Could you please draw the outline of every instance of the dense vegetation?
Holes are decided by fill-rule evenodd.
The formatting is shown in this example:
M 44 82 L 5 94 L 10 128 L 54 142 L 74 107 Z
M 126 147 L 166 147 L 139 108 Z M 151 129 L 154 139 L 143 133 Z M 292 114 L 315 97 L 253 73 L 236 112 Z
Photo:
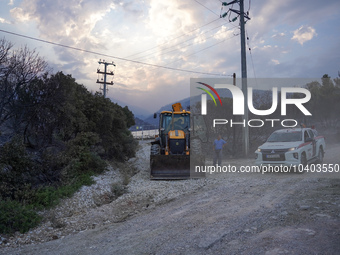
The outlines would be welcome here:
M 124 161 L 135 154 L 136 145 L 128 128 L 134 124 L 134 117 L 132 113 L 127 107 L 123 108 L 107 99 L 98 93 L 92 94 L 84 86 L 77 83 L 71 75 L 66 75 L 60 72 L 50 75 L 47 71 L 47 63 L 35 52 L 25 47 L 18 50 L 13 50 L 13 45 L 3 38 L 0 42 L 0 216 L 0 233 L 11 233 L 15 231 L 26 231 L 39 222 L 39 218 L 36 214 L 35 210 L 57 204 L 59 199 L 71 195 L 83 185 L 88 185 L 92 183 L 91 176 L 102 172 L 106 166 L 106 160 Z

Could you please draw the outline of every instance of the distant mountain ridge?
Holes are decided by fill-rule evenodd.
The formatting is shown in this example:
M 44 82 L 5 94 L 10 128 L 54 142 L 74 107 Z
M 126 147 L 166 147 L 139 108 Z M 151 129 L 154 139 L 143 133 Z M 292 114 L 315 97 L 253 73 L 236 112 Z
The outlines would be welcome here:
M 141 129 L 146 130 L 150 130 L 157 129 L 158 127 L 158 125 L 154 125 L 147 122 L 137 117 L 135 117 L 135 125 L 129 128 L 130 131 L 134 131 L 143 130 Z
M 159 109 L 156 113 L 159 113 L 163 111 L 171 111 L 172 109 L 172 104 L 180 102 L 184 110 L 185 109 L 189 109 L 190 107 L 190 100 L 192 100 L 192 102 L 197 102 L 201 100 L 199 95 L 194 97 L 190 97 L 171 103 L 164 106 Z M 218 89 L 217 91 L 220 97 L 223 98 L 232 98 L 232 95 L 230 91 L 226 89 Z M 159 118 L 154 119 L 153 114 L 144 119 L 145 122 L 149 123 L 158 127 L 159 123 Z M 259 96 L 261 96 L 270 91 L 266 90 L 253 90 L 253 93 L 254 97 Z M 207 99 L 209 100 L 213 100 L 208 96 Z M 258 105 L 254 105 L 255 108 Z
M 118 104 L 119 105 L 123 107 L 128 106 L 129 110 L 134 114 L 134 116 L 142 120 L 149 117 L 149 116 L 153 113 L 148 110 L 141 108 L 143 107 L 138 106 L 128 103 L 124 102 L 114 98 L 110 98 L 111 101 Z
M 156 113 L 159 113 L 163 111 L 170 111 L 172 110 L 172 106 L 174 103 L 178 103 L 178 102 L 182 104 L 183 109 L 188 109 L 189 106 L 190 108 L 190 97 L 183 99 L 166 105 L 160 108 Z M 153 114 L 144 119 L 144 121 L 151 124 L 152 125 L 154 125 L 158 127 L 159 123 L 159 118 L 154 118 Z

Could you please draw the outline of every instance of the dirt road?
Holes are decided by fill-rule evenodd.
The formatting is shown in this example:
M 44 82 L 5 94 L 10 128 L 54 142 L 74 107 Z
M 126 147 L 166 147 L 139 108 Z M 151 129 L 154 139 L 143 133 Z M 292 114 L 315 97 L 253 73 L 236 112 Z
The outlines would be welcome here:
M 154 204 L 150 199 L 147 205 L 141 203 L 140 207 L 149 207 L 119 221 L 64 237 L 53 241 L 31 245 L 25 245 L 15 248 L 0 248 L 0 254 L 268 254 L 340 254 L 340 173 L 331 178 L 326 174 L 307 173 L 303 174 L 228 174 L 223 174 L 210 175 L 207 179 L 197 181 L 193 180 L 170 182 L 156 182 L 149 185 L 162 185 L 162 193 L 169 186 L 196 185 L 194 189 L 175 196 L 170 195 Z M 340 146 L 335 146 L 332 152 L 325 155 L 324 163 L 339 163 Z M 147 167 L 143 167 L 141 176 L 137 175 L 131 185 L 143 179 L 147 184 Z M 144 157 L 135 164 L 147 164 L 148 159 Z M 113 215 L 116 211 L 111 207 L 106 208 L 99 207 L 103 210 L 111 211 Z M 152 192 L 157 193 L 161 186 L 153 186 Z M 148 146 L 144 148 L 143 156 L 147 155 Z M 242 161 L 234 161 L 233 164 L 242 164 Z

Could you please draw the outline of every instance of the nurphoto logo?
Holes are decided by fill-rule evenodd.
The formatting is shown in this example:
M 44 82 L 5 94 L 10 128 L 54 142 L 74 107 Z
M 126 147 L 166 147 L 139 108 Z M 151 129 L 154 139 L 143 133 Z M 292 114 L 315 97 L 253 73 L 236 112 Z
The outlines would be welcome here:
M 272 103 L 270 109 L 255 109 L 253 101 L 253 88 L 248 86 L 247 93 L 247 102 L 248 110 L 253 114 L 259 116 L 267 116 L 273 114 L 277 109 L 279 103 L 278 102 L 279 95 L 281 95 L 281 116 L 287 116 L 287 105 L 294 105 L 306 116 L 310 116 L 312 115 L 303 104 L 309 102 L 311 98 L 311 94 L 310 91 L 304 88 L 292 87 L 281 87 L 280 94 L 277 86 L 272 88 Z M 233 101 L 233 115 L 244 115 L 245 112 L 244 95 L 242 90 L 234 85 L 228 84 L 215 84 L 212 86 L 202 82 L 196 82 L 210 89 L 217 97 L 220 102 L 220 105 L 223 106 L 220 96 L 215 89 L 225 89 L 230 91 Z M 262 127 L 265 122 L 271 122 L 273 128 L 275 122 L 280 121 L 283 127 L 296 127 L 299 123 L 294 119 L 286 119 L 282 120 L 276 119 L 251 119 L 245 124 L 245 120 L 236 123 L 232 120 L 228 121 L 227 119 L 213 119 L 213 128 L 217 125 L 224 125 L 228 123 L 232 126 L 238 124 L 245 126 L 246 124 L 251 127 Z M 196 87 L 206 93 L 201 93 L 201 115 L 207 115 L 207 94 L 211 97 L 214 102 L 215 106 L 217 106 L 216 100 L 210 91 L 204 88 Z M 304 95 L 304 97 L 292 98 L 288 95 L 294 94 L 292 93 Z

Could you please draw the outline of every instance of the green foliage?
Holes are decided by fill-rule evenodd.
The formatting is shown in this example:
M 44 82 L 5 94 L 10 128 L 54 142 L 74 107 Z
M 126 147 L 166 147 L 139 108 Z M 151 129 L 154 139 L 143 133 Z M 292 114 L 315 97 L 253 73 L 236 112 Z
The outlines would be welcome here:
M 81 183 L 85 185 L 89 185 L 93 182 L 89 178 L 90 175 L 102 173 L 106 166 L 106 162 L 97 155 L 93 150 L 94 147 L 100 140 L 97 134 L 89 132 L 77 134 L 77 137 L 71 140 L 67 143 L 67 147 L 63 155 L 64 160 L 66 165 L 63 169 L 61 173 L 62 177 L 61 181 L 66 184 L 73 183 Z
M 88 186 L 94 183 L 91 177 L 94 174 L 91 172 L 87 173 L 84 173 L 74 178 L 69 184 L 61 186 L 57 188 L 49 186 L 40 188 L 31 192 L 32 194 L 29 202 L 31 207 L 38 209 L 46 208 L 50 208 L 58 204 L 61 198 L 71 197 L 74 193 L 80 189 L 83 185 Z
M 0 201 L 0 233 L 10 234 L 19 231 L 22 233 L 27 232 L 31 228 L 36 226 L 40 222 L 41 218 L 37 213 L 30 209 L 20 204 L 19 202 L 11 200 L 4 201 Z
M 2 210 L 5 216 L 7 210 L 18 215 L 32 212 L 26 208 L 34 208 L 39 209 L 56 205 L 61 198 L 70 196 L 84 185 L 89 185 L 93 184 L 92 175 L 101 173 L 106 167 L 105 159 L 124 161 L 135 155 L 136 143 L 128 128 L 134 124 L 134 116 L 127 106 L 123 108 L 98 93 L 92 94 L 82 85 L 78 84 L 71 75 L 66 75 L 61 72 L 51 75 L 47 73 L 42 74 L 46 68 L 46 64 L 34 51 L 30 51 L 27 47 L 11 52 L 12 44 L 4 40 L 0 40 L 1 56 L 0 64 L 4 67 L 0 71 L 0 129 L 11 127 L 12 133 L 0 141 L 0 198 L 4 201 Z M 9 224 L 1 228 L 0 232 L 11 232 L 10 228 L 17 229 L 17 221 L 9 219 Z M 30 220 L 23 216 L 23 231 L 31 224 Z M 22 66 L 22 73 L 16 73 L 17 68 Z
M 27 186 L 32 180 L 32 175 L 34 171 L 34 163 L 26 151 L 25 147 L 22 143 L 19 137 L 14 137 L 11 141 L 5 144 L 0 149 L 0 198 L 4 199 L 9 198 L 14 199 L 16 196 L 16 192 L 21 189 L 26 190 Z
M 75 138 L 81 133 L 91 133 L 97 135 L 96 139 L 100 139 L 96 144 L 102 156 L 112 159 L 124 160 L 131 155 L 134 155 L 133 148 L 127 148 L 132 137 L 128 129 L 132 125 L 134 125 L 134 116 L 127 106 L 123 108 L 107 99 L 98 93 L 92 94 L 82 85 L 77 84 L 74 78 L 70 75 L 64 75 L 61 71 L 49 77 L 46 73 L 42 78 L 33 80 L 28 88 L 20 94 L 21 100 L 21 104 L 30 107 L 23 107 L 22 118 L 22 131 L 26 143 L 35 148 L 40 148 L 54 143 L 57 139 L 66 143 Z M 129 154 L 125 156 L 125 151 Z
M 6 165 L 10 165 L 12 170 L 11 172 L 17 174 L 21 174 L 28 171 L 32 166 L 31 160 L 28 155 L 26 151 L 26 148 L 22 142 L 22 140 L 17 136 L 0 148 L 0 164 Z
M 41 208 L 46 207 L 48 208 L 58 204 L 59 200 L 59 195 L 57 191 L 58 190 L 53 187 L 42 187 L 34 192 L 33 196 L 31 199 L 31 204 L 33 207 L 41 209 Z

